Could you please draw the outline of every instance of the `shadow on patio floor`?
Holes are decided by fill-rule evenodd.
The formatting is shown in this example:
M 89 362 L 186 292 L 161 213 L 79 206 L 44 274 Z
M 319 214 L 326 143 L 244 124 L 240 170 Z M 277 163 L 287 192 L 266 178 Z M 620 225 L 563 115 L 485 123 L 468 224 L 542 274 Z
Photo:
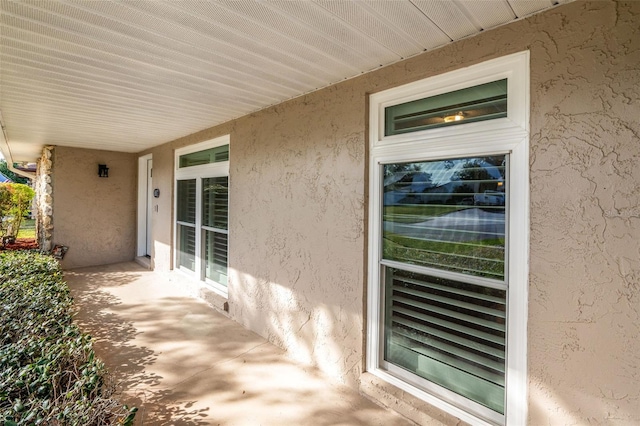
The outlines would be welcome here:
M 186 297 L 162 275 L 145 270 L 133 262 L 72 270 L 64 272 L 79 310 L 75 321 L 94 337 L 96 352 L 114 374 L 124 395 L 124 403 L 139 407 L 136 425 L 406 425 L 411 423 L 396 414 L 380 408 L 351 389 L 328 382 L 315 369 L 298 365 L 286 358 L 283 351 L 215 311 L 200 301 Z

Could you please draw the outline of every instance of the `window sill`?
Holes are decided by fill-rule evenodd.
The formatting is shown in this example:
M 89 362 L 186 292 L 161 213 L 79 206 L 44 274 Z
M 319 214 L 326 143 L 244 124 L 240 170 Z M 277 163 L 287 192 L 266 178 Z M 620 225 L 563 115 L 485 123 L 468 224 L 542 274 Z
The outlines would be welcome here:
M 170 275 L 170 281 L 174 283 L 184 292 L 190 296 L 202 300 L 214 309 L 224 315 L 229 317 L 229 310 L 228 297 L 224 296 L 218 292 L 213 290 L 210 286 L 203 282 L 194 279 L 185 273 L 179 270 L 174 270 Z
M 392 410 L 418 424 L 426 424 L 433 425 L 437 424 L 448 425 L 460 425 L 461 420 L 470 424 L 487 424 L 474 418 L 466 418 L 462 419 L 451 414 L 421 399 L 369 372 L 365 372 L 360 377 L 360 391 L 363 395 L 384 407 Z

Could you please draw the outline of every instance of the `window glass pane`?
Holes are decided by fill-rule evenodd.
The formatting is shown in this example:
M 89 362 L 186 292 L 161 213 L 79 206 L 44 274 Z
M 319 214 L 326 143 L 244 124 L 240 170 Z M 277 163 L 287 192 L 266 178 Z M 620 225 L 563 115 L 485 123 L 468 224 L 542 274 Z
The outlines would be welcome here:
M 386 267 L 385 290 L 386 294 L 384 354 L 385 360 L 500 413 L 504 415 L 505 385 L 505 341 L 506 291 L 499 290 L 442 279 Z
M 178 265 L 195 272 L 195 227 L 177 224 L 177 238 L 178 242 L 177 246 L 178 254 Z
M 228 176 L 212 178 L 203 178 L 203 218 L 202 222 L 204 226 L 212 227 L 226 230 L 228 226 Z
M 507 116 L 507 79 L 497 81 L 397 105 L 385 108 L 385 136 L 418 131 L 426 129 L 505 117 Z
M 384 164 L 384 178 L 383 259 L 396 261 L 500 280 L 504 280 L 505 266 L 505 244 L 506 160 L 506 155 L 474 157 L 425 162 Z
M 222 285 L 227 286 L 227 234 L 210 231 L 204 231 L 205 235 L 205 277 Z
M 229 145 L 224 145 L 213 148 L 179 156 L 179 168 L 189 167 L 194 166 L 219 162 L 228 161 L 229 159 Z
M 196 212 L 196 182 L 195 178 L 190 180 L 181 180 L 177 182 L 177 220 L 183 222 L 191 223 L 195 224 Z

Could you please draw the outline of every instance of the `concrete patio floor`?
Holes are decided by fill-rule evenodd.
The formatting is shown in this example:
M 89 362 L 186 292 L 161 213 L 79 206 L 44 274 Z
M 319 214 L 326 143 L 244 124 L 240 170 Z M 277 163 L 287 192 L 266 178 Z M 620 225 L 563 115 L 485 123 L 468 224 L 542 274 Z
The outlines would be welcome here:
M 352 389 L 332 383 L 311 367 L 297 364 L 286 357 L 283 351 L 214 310 L 201 301 L 185 296 L 177 285 L 168 276 L 146 270 L 133 262 L 71 270 L 64 273 L 78 308 L 76 322 L 94 337 L 96 353 L 114 374 L 123 393 L 122 402 L 139 407 L 136 425 L 408 425 L 413 423 L 398 415 L 378 406 Z

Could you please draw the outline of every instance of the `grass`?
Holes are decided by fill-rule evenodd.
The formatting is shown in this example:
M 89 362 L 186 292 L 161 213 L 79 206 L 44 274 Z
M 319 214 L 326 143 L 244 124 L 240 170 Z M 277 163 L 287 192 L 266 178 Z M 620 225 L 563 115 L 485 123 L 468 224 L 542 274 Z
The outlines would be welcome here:
M 504 279 L 504 252 L 505 242 L 504 238 L 462 242 L 435 241 L 405 236 L 385 231 L 383 245 L 384 258 L 391 260 L 469 274 L 479 276 L 500 279 Z M 432 218 L 471 208 L 478 207 L 463 205 L 425 204 L 384 206 L 384 221 L 405 224 L 420 223 Z
M 499 279 L 504 279 L 504 239 L 488 239 L 470 242 L 453 242 L 433 241 L 408 237 L 388 232 L 384 234 L 383 245 L 383 255 L 385 259 L 431 267 L 452 271 L 469 273 L 473 275 Z
M 18 233 L 17 238 L 22 238 L 35 239 L 36 235 L 35 234 L 35 219 L 24 219 Z

